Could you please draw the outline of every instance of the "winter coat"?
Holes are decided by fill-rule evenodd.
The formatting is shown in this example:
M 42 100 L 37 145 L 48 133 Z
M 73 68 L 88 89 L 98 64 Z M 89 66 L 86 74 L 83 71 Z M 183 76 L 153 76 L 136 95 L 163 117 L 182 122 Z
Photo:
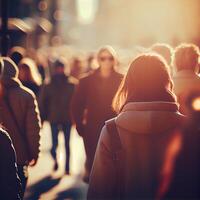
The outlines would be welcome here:
M 46 120 L 50 122 L 51 123 L 57 123 L 64 124 L 68 122 L 71 122 L 70 113 L 70 105 L 72 96 L 74 89 L 74 84 L 70 82 L 69 81 L 67 76 L 63 74 L 58 74 L 53 76 L 51 82 L 48 84 L 44 85 L 39 96 L 39 104 L 41 115 L 43 121 Z
M 200 118 L 200 114 L 199 112 L 197 113 L 193 113 L 193 116 L 189 118 L 182 131 L 183 138 L 182 139 L 182 147 L 176 160 L 172 179 L 168 190 L 165 194 L 165 199 L 174 199 L 172 200 L 179 199 L 200 199 L 200 192 L 199 188 L 200 184 L 200 158 L 199 160 L 200 154 L 200 124 L 199 122 Z
M 166 161 L 173 161 L 178 150 L 170 151 L 168 156 L 165 155 L 167 151 L 176 140 L 179 141 L 179 137 L 175 133 L 176 128 L 181 124 L 183 117 L 178 111 L 178 107 L 175 103 L 165 102 L 139 102 L 135 103 L 130 103 L 126 104 L 121 113 L 115 118 L 115 122 L 117 129 L 119 141 L 121 146 L 114 153 L 113 146 L 114 136 L 108 131 L 107 124 L 103 127 L 96 152 L 90 179 L 88 194 L 88 199 L 152 199 L 159 195 L 159 187 L 160 187 L 163 174 L 167 175 L 171 174 L 171 170 L 164 168 Z
M 107 79 L 100 76 L 100 70 L 98 69 L 85 77 L 81 79 L 75 91 L 72 101 L 72 115 L 79 135 L 83 137 L 87 160 L 86 161 L 86 168 L 89 174 L 91 169 L 100 133 L 105 121 L 117 115 L 112 109 L 112 101 L 115 94 L 120 84 L 122 77 L 122 75 L 114 71 L 110 75 Z
M 36 96 L 37 97 L 38 97 L 40 89 L 40 85 L 39 87 L 36 83 L 28 81 L 24 81 L 22 82 L 23 86 L 24 86 L 30 89 Z
M 39 152 L 39 144 L 40 136 L 39 134 L 41 125 L 39 113 L 38 106 L 35 95 L 28 88 L 24 87 L 18 79 L 2 79 L 1 82 L 3 86 L 4 90 L 4 97 L 0 99 L 0 121 L 9 133 L 14 145 L 16 151 L 17 157 L 17 164 L 22 165 L 27 164 L 27 162 L 33 159 L 37 160 Z M 12 111 L 10 112 L 9 106 L 7 105 L 8 101 Z M 5 100 L 5 95 L 7 97 Z
M 0 161 L 1 159 L 0 166 L 0 199 L 9 200 L 20 200 L 21 184 L 19 178 L 17 174 L 17 169 L 16 162 L 15 151 L 11 140 L 8 134 L 0 128 Z
M 113 98 L 117 90 L 122 79 L 122 75 L 114 71 L 111 74 L 108 78 L 102 78 L 100 75 L 100 70 L 98 69 L 81 79 L 76 89 L 73 97 L 72 106 L 72 113 L 74 121 L 76 125 L 77 130 L 80 135 L 84 137 L 90 137 L 94 142 L 98 140 L 99 135 L 105 121 L 115 116 L 116 116 L 111 106 Z

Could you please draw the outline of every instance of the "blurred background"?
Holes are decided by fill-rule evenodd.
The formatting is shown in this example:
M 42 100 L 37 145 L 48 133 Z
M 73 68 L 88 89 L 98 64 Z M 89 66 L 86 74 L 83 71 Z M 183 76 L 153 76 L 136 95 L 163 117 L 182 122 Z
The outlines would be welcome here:
M 39 48 L 48 45 L 53 45 L 66 44 L 78 48 L 91 50 L 96 48 L 103 44 L 110 44 L 122 48 L 131 48 L 136 45 L 147 47 L 156 42 L 165 42 L 174 46 L 183 41 L 188 42 L 200 43 L 200 20 L 199 16 L 200 4 L 200 0 L 152 0 L 148 1 L 144 0 L 14 0 L 10 0 L 9 5 L 8 14 L 10 18 L 10 29 L 16 29 L 20 28 L 22 32 L 26 33 L 26 40 L 22 35 L 21 38 L 16 37 L 11 43 L 20 44 L 30 47 Z
M 1 38 L 0 47 L 3 48 L 2 43 L 6 34 L 11 38 L 7 40 L 8 49 L 14 46 L 20 46 L 24 47 L 31 58 L 37 57 L 37 62 L 45 68 L 58 58 L 62 57 L 66 58 L 69 64 L 82 68 L 87 67 L 87 60 L 86 55 L 92 54 L 101 46 L 107 44 L 112 45 L 117 51 L 121 68 L 127 68 L 129 61 L 139 53 L 144 52 L 148 48 L 155 43 L 167 43 L 174 47 L 183 42 L 191 42 L 200 46 L 200 0 L 1 0 L 0 14 L 1 18 L 0 22 L 1 26 L 5 20 L 9 23 L 6 31 L 2 25 L 0 30 Z M 29 168 L 30 176 L 26 195 L 26 199 L 80 199 L 85 198 L 86 195 L 87 185 L 79 180 L 84 169 L 85 154 L 82 140 L 73 128 L 71 141 L 70 141 L 72 156 L 70 163 L 72 171 L 72 176 L 65 175 L 63 179 L 64 167 L 62 165 L 64 157 L 64 147 L 63 134 L 59 138 L 59 171 L 50 178 L 53 166 L 53 161 L 49 152 L 51 145 L 51 137 L 49 123 L 45 123 L 41 132 L 41 150 L 42 152 L 37 165 L 33 168 Z M 94 62 L 92 67 L 96 67 Z

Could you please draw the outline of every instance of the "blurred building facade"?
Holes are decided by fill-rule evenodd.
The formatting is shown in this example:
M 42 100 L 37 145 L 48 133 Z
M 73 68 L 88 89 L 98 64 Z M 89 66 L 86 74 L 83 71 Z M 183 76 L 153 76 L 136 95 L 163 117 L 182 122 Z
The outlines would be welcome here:
M 200 8 L 200 0 L 166 0 L 168 1 L 152 0 L 147 1 L 145 0 L 93 0 L 10 0 L 9 15 L 11 17 L 17 17 L 23 19 L 33 19 L 37 22 L 42 18 L 48 20 L 52 25 L 52 29 L 44 36 L 39 30 L 39 35 L 42 35 L 41 43 L 34 42 L 36 48 L 46 45 L 50 45 L 55 43 L 72 45 L 86 49 L 95 48 L 103 44 L 109 44 L 122 47 L 127 48 L 137 45 L 149 46 L 156 42 L 166 42 L 172 45 L 176 45 L 181 42 L 193 42 L 200 45 L 200 16 L 199 12 Z M 82 23 L 80 20 L 80 9 L 83 9 L 83 13 L 88 14 L 92 9 L 91 4 L 93 4 L 93 20 L 88 23 Z M 38 35 L 38 28 L 35 34 Z

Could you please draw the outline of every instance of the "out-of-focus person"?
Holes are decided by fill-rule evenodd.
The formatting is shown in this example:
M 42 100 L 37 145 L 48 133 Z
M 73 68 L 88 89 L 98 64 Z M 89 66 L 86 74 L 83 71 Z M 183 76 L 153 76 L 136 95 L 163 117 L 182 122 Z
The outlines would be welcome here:
M 40 51 L 33 48 L 28 48 L 27 51 L 26 57 L 31 58 L 35 63 L 37 67 L 37 71 L 39 72 L 41 78 L 42 84 L 45 80 L 46 76 L 46 72 L 45 70 L 47 66 L 47 60 L 46 55 L 42 54 Z
M 20 62 L 18 66 L 19 70 L 19 78 L 23 85 L 25 86 L 34 92 L 34 93 L 37 97 L 39 94 L 40 87 L 41 83 L 41 77 L 38 71 L 36 64 L 32 59 L 28 58 L 23 58 Z
M 0 161 L 1 159 L 0 166 L 0 196 L 2 200 L 21 200 L 21 183 L 17 173 L 16 157 L 14 148 L 10 137 L 7 132 L 2 129 L 2 127 L 0 127 Z
M 26 52 L 24 48 L 20 46 L 16 46 L 12 47 L 9 51 L 9 52 L 8 56 L 14 61 L 17 66 L 18 66 L 19 62 L 26 56 Z
M 97 64 L 96 61 L 95 55 L 91 53 L 92 54 L 89 54 L 86 61 L 87 61 L 85 72 L 86 73 L 87 73 L 95 69 L 94 67 L 96 67 L 95 64 Z
M 182 139 L 180 151 L 176 159 L 172 176 L 172 180 L 170 184 L 167 193 L 163 197 L 163 199 L 200 199 L 200 193 L 199 189 L 200 181 L 200 158 L 199 160 L 200 154 L 200 144 L 199 146 L 200 140 L 200 91 L 192 91 L 186 98 L 186 105 L 188 109 L 187 117 L 188 119 L 181 131 L 182 133 Z
M 172 164 L 177 153 L 176 144 L 180 142 L 181 135 L 176 134 L 176 129 L 182 125 L 183 116 L 179 113 L 175 95 L 172 90 L 173 85 L 169 70 L 165 61 L 161 56 L 149 54 L 145 54 L 137 57 L 131 64 L 126 75 L 121 84 L 113 102 L 113 108 L 119 113 L 118 116 L 106 122 L 106 124 L 102 129 L 96 152 L 90 179 L 88 193 L 88 199 L 158 199 L 166 190 L 167 183 L 165 187 L 161 186 L 163 178 L 168 177 L 173 168 Z
M 70 116 L 70 105 L 72 96 L 74 89 L 74 84 L 69 81 L 69 77 L 65 73 L 65 63 L 59 60 L 54 63 L 54 73 L 49 83 L 44 85 L 39 96 L 39 103 L 42 119 L 44 121 L 46 120 L 50 122 L 52 135 L 52 147 L 51 152 L 52 156 L 55 161 L 54 170 L 58 170 L 58 164 L 57 160 L 56 151 L 58 144 L 58 137 L 59 131 L 63 131 L 65 140 L 66 158 L 65 172 L 68 174 L 70 173 L 69 163 L 70 159 L 70 145 L 69 147 L 70 139 L 70 135 L 72 122 Z
M 1 67 L 3 68 L 0 79 L 2 90 L 0 101 L 0 121 L 9 133 L 14 145 L 16 151 L 17 157 L 17 161 L 19 176 L 21 180 L 22 184 L 22 193 L 24 194 L 27 182 L 28 176 L 28 166 L 32 166 L 36 164 L 39 155 L 39 151 L 40 129 L 41 125 L 39 113 L 38 106 L 34 93 L 30 90 L 22 85 L 22 84 L 18 78 L 19 71 L 16 65 L 10 58 L 6 57 L 1 57 L 0 60 Z
M 172 61 L 173 49 L 169 44 L 163 43 L 157 43 L 153 45 L 152 44 L 151 50 L 156 53 L 162 56 L 166 61 L 170 69 L 170 74 L 172 75 L 174 74 L 174 70 L 172 66 Z
M 174 85 L 174 91 L 178 98 L 178 102 L 180 103 L 180 108 L 182 112 L 186 114 L 187 112 L 187 108 L 185 104 L 187 95 L 193 91 L 200 90 L 200 77 L 198 74 L 198 64 L 199 54 L 199 49 L 196 45 L 192 44 L 181 44 L 180 46 L 176 47 L 174 54 L 173 63 L 176 70 L 176 72 L 173 77 Z
M 76 79 L 78 79 L 76 80 L 80 79 L 81 76 L 83 72 L 82 69 L 83 71 L 82 67 L 83 69 L 82 64 L 80 58 L 76 57 L 72 58 L 70 70 L 70 76 L 71 76 Z
M 105 121 L 115 116 L 116 115 L 111 106 L 113 98 L 117 90 L 122 79 L 122 75 L 115 71 L 116 59 L 116 54 L 113 48 L 109 46 L 105 46 L 100 49 L 97 54 L 97 58 L 99 66 L 99 68 L 90 73 L 81 79 L 75 91 L 72 102 L 72 115 L 79 135 L 83 137 L 84 144 L 86 153 L 86 162 L 85 166 L 86 170 L 83 180 L 88 183 L 89 177 L 93 162 L 94 156 L 100 133 Z

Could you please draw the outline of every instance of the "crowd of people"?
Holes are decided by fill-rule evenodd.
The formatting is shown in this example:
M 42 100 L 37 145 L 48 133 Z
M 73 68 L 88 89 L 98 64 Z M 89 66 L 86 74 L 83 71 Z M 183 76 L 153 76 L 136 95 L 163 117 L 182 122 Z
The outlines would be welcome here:
M 59 130 L 64 133 L 66 153 L 65 174 L 70 175 L 70 137 L 72 126 L 76 127 L 78 134 L 82 137 L 86 154 L 85 170 L 83 181 L 89 184 L 87 199 L 164 199 L 187 198 L 196 199 L 200 198 L 198 188 L 200 184 L 199 169 L 199 154 L 198 143 L 199 139 L 200 85 L 200 66 L 199 62 L 200 54 L 198 46 L 191 44 L 182 44 L 173 49 L 169 44 L 155 44 L 144 52 L 132 57 L 125 74 L 120 73 L 120 60 L 115 50 L 110 46 L 103 46 L 95 54 L 91 54 L 86 57 L 84 67 L 79 57 L 73 57 L 70 61 L 60 56 L 53 58 L 48 57 L 41 59 L 35 52 L 26 50 L 21 47 L 13 47 L 9 52 L 7 57 L 0 57 L 0 160 L 0 193 L 4 199 L 23 199 L 28 179 L 28 167 L 36 165 L 40 152 L 40 131 L 44 121 L 48 121 L 51 128 L 52 143 L 51 154 L 54 161 L 53 171 L 58 170 L 58 161 L 56 153 Z

